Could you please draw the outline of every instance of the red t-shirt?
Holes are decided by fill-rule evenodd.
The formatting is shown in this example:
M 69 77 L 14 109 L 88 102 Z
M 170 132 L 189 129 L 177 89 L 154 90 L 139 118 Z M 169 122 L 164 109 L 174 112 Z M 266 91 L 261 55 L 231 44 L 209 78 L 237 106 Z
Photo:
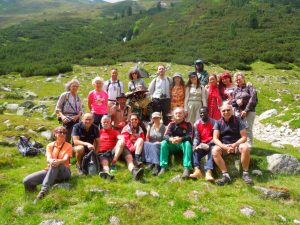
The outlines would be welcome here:
M 118 140 L 119 131 L 118 133 L 118 131 L 111 128 L 107 129 L 100 129 L 100 146 L 98 152 L 105 152 L 113 149 L 115 146 Z

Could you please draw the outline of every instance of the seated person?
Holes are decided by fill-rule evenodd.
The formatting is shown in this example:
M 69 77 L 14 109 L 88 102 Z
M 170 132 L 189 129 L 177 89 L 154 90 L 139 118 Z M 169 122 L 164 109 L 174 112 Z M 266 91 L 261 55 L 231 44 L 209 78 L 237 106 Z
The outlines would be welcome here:
M 116 103 L 111 107 L 110 112 L 113 127 L 120 132 L 121 132 L 123 128 L 124 128 L 128 121 L 128 118 L 131 112 L 131 107 L 125 103 L 127 99 L 124 93 L 123 92 L 120 96 L 116 97 Z
M 152 175 L 157 176 L 159 172 L 160 168 L 159 164 L 160 162 L 160 149 L 164 134 L 166 129 L 164 125 L 161 122 L 161 115 L 159 112 L 155 112 L 153 113 L 152 114 L 152 123 L 148 126 L 147 131 L 146 140 L 144 143 L 144 149 L 142 153 L 143 159 L 144 162 L 148 163 L 149 167 L 149 168 L 153 168 L 152 173 Z
M 242 177 L 246 184 L 254 184 L 248 172 L 250 160 L 250 150 L 249 146 L 245 143 L 247 140 L 247 136 L 246 127 L 242 119 L 233 115 L 233 110 L 232 106 L 228 104 L 224 104 L 221 109 L 222 118 L 215 123 L 214 129 L 213 138 L 215 145 L 212 151 L 214 161 L 221 171 L 223 175 L 222 178 L 215 182 L 219 185 L 224 185 L 230 183 L 231 179 L 229 175 L 224 161 L 222 156 L 229 154 L 234 154 L 241 153 L 241 162 L 243 170 L 243 175 Z
M 101 130 L 100 128 L 100 145 L 98 150 L 98 154 L 100 162 L 101 167 L 102 165 L 103 171 L 99 173 L 100 177 L 104 179 L 108 178 L 113 180 L 114 176 L 113 175 L 109 173 L 109 162 L 113 160 L 114 161 L 116 162 L 118 160 L 115 158 L 113 159 L 114 152 L 119 152 L 120 150 L 121 152 L 124 147 L 124 142 L 123 138 L 119 133 L 117 130 L 112 129 L 111 124 L 111 120 L 110 116 L 104 115 L 101 120 L 102 128 Z
M 78 174 L 82 176 L 82 167 L 81 169 L 83 156 L 92 150 L 95 151 L 98 149 L 99 145 L 99 131 L 98 127 L 94 124 L 93 123 L 93 118 L 94 118 L 92 113 L 85 113 L 82 118 L 82 121 L 74 126 L 72 133 L 72 136 L 74 144 L 75 145 L 74 150 L 76 154 L 77 163 L 76 164 L 78 170 Z
M 205 179 L 213 183 L 214 179 L 212 175 L 213 165 L 213 160 L 211 152 L 211 149 L 214 144 L 213 141 L 213 128 L 214 124 L 216 121 L 208 117 L 208 109 L 207 107 L 203 107 L 201 108 L 200 109 L 200 119 L 194 123 L 194 128 L 193 151 L 193 159 L 194 173 L 190 175 L 190 178 L 192 178 L 196 179 L 202 177 L 201 171 L 200 168 L 200 164 L 201 158 L 202 158 L 206 155 L 208 156 L 207 161 L 204 167 L 204 168 L 206 172 Z
M 166 130 L 164 137 L 164 139 L 161 144 L 160 157 L 160 163 L 161 169 L 158 175 L 160 176 L 166 172 L 166 167 L 168 166 L 169 152 L 183 151 L 183 165 L 184 167 L 183 178 L 189 178 L 189 169 L 192 168 L 191 160 L 192 156 L 192 142 L 193 128 L 191 123 L 185 121 L 184 116 L 184 108 L 175 108 L 173 115 L 174 115 L 173 122 L 170 122 Z
M 56 141 L 51 143 L 47 145 L 46 154 L 48 164 L 45 169 L 34 173 L 29 175 L 24 178 L 23 183 L 26 191 L 34 191 L 37 185 L 42 184 L 42 187 L 35 201 L 42 199 L 48 191 L 51 185 L 55 183 L 70 179 L 71 175 L 70 168 L 69 170 L 70 165 L 69 160 L 72 156 L 72 145 L 66 141 L 66 135 L 67 131 L 65 127 L 59 126 L 54 129 L 54 134 Z

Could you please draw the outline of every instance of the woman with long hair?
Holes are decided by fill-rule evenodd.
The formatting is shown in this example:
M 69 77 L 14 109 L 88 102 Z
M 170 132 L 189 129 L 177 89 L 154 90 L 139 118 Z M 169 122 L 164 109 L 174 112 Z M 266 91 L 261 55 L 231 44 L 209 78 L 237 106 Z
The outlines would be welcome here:
M 213 74 L 209 76 L 208 95 L 208 116 L 213 119 L 218 120 L 221 118 L 221 114 L 219 109 L 222 105 L 222 101 L 221 97 L 219 93 L 217 80 L 217 76 L 214 74 Z
M 226 71 L 222 73 L 219 78 L 219 91 L 223 101 L 227 101 L 230 105 L 232 100 L 232 95 L 235 87 L 234 83 L 233 83 L 231 74 L 228 72 Z
M 173 110 L 177 107 L 179 107 L 183 108 L 184 106 L 185 92 L 185 88 L 184 81 L 181 74 L 176 72 L 173 76 L 173 81 L 171 87 L 171 110 Z

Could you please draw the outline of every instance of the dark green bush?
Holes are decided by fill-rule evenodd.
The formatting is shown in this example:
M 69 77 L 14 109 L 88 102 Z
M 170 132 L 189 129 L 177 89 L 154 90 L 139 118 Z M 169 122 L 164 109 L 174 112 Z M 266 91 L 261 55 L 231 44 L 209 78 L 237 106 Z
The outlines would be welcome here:
M 287 63 L 277 63 L 277 65 L 276 63 L 274 67 L 277 69 L 291 70 L 294 68 L 292 66 Z

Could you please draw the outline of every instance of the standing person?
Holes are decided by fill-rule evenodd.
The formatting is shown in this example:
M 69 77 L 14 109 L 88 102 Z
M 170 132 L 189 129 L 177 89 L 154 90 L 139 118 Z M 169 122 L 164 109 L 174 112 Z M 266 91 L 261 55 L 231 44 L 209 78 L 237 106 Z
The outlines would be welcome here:
M 74 126 L 72 133 L 72 136 L 74 144 L 74 149 L 76 156 L 77 161 L 76 166 L 78 170 L 78 174 L 83 175 L 81 165 L 82 167 L 82 162 L 83 156 L 89 152 L 90 151 L 96 151 L 99 147 L 99 139 L 100 141 L 99 128 L 95 125 L 93 123 L 93 114 L 89 113 L 85 113 L 82 118 L 82 121 Z
M 215 145 L 212 151 L 214 161 L 221 171 L 223 175 L 222 174 L 222 178 L 216 181 L 217 184 L 222 186 L 231 182 L 231 179 L 224 161 L 223 156 L 229 154 L 241 154 L 241 162 L 243 170 L 243 174 L 242 177 L 246 184 L 254 184 L 248 172 L 250 160 L 250 151 L 249 146 L 245 143 L 247 140 L 247 135 L 246 128 L 245 124 L 240 117 L 233 116 L 233 109 L 231 105 L 227 104 L 223 104 L 221 108 L 222 118 L 215 123 L 214 128 L 213 138 Z
M 197 76 L 196 72 L 191 72 L 189 75 L 189 79 L 186 86 L 185 98 L 184 109 L 187 114 L 187 121 L 193 123 L 200 118 L 199 112 L 200 108 L 204 106 L 207 107 L 207 97 L 206 90 L 200 83 L 200 81 Z
M 217 81 L 217 76 L 214 74 L 213 74 L 209 76 L 208 96 L 208 112 L 209 112 L 208 116 L 213 119 L 215 120 L 219 120 L 221 118 L 221 114 L 219 109 L 222 105 L 222 101 L 221 97 L 219 93 Z
M 131 92 L 142 90 L 146 90 L 147 88 L 147 87 L 144 80 L 141 77 L 140 71 L 136 68 L 133 68 L 129 70 L 128 75 L 130 81 L 128 83 L 128 91 Z
M 101 120 L 102 116 L 107 114 L 108 112 L 107 106 L 108 102 L 108 97 L 107 93 L 103 90 L 103 84 L 104 80 L 99 77 L 97 77 L 92 80 L 92 85 L 94 86 L 94 90 L 89 92 L 88 97 L 88 106 L 91 113 L 93 113 L 94 117 L 94 123 L 96 126 L 101 128 Z
M 248 85 L 246 84 L 245 75 L 241 72 L 237 72 L 234 76 L 236 84 L 236 87 L 233 93 L 233 97 L 232 104 L 236 111 L 237 115 L 238 115 L 243 119 L 246 121 L 247 127 L 248 143 L 251 147 L 253 143 L 253 128 L 254 120 L 256 115 L 255 108 L 257 104 L 258 99 L 257 98 L 257 93 L 255 89 L 252 85 Z
M 42 184 L 41 190 L 37 196 L 35 202 L 39 200 L 43 199 L 49 190 L 50 186 L 57 182 L 59 182 L 70 179 L 71 175 L 69 159 L 72 157 L 72 145 L 65 140 L 67 131 L 65 127 L 60 126 L 55 128 L 53 132 L 56 139 L 56 141 L 51 143 L 47 145 L 46 151 L 46 155 L 48 164 L 45 169 L 34 173 L 29 175 L 24 178 L 23 183 L 26 191 L 34 191 L 37 185 Z
M 194 173 L 190 175 L 190 179 L 191 178 L 197 179 L 203 176 L 200 169 L 200 163 L 202 158 L 207 154 L 207 161 L 204 167 L 205 171 L 206 171 L 205 178 L 207 181 L 211 182 L 215 181 L 212 175 L 213 165 L 213 159 L 212 155 L 211 150 L 214 145 L 213 138 L 213 128 L 216 121 L 210 118 L 209 119 L 208 110 L 205 106 L 200 109 L 200 119 L 196 121 L 194 125 L 194 129 L 193 150 L 193 159 Z
M 204 64 L 203 60 L 199 59 L 198 59 L 194 62 L 195 70 L 195 71 L 200 81 L 201 85 L 205 87 L 208 83 L 208 78 L 209 76 L 207 71 L 205 70 L 204 69 Z
M 116 98 L 116 103 L 111 107 L 110 112 L 111 117 L 112 121 L 113 128 L 121 132 L 124 127 L 125 127 L 129 120 L 129 116 L 131 113 L 131 107 L 128 105 L 126 103 L 127 98 L 125 94 L 124 93 L 120 93 L 122 94 Z
M 168 125 L 169 121 L 167 116 L 170 111 L 170 91 L 172 83 L 172 82 L 171 78 L 165 75 L 166 69 L 164 65 L 159 65 L 158 68 L 158 76 L 152 80 L 149 86 L 149 93 L 151 97 L 152 95 L 152 102 L 153 112 L 161 112 L 163 117 L 163 121 L 164 125 Z
M 192 155 L 192 145 L 193 127 L 191 123 L 184 120 L 184 108 L 176 108 L 173 112 L 174 118 L 172 123 L 171 121 L 165 132 L 164 139 L 161 144 L 160 157 L 160 163 L 161 169 L 158 175 L 160 176 L 165 173 L 168 165 L 169 153 L 172 152 L 183 151 L 183 163 L 184 171 L 182 177 L 185 178 L 189 178 L 189 171 L 192 167 L 191 159 Z
M 220 75 L 219 82 L 219 91 L 223 101 L 227 101 L 230 105 L 231 104 L 233 91 L 234 91 L 235 87 L 232 81 L 232 77 L 230 73 L 226 71 Z
M 106 115 L 104 115 L 101 120 L 102 125 L 102 129 L 100 129 L 100 143 L 98 151 L 99 160 L 101 165 L 103 169 L 99 174 L 101 178 L 105 179 L 109 178 L 110 179 L 114 179 L 114 175 L 109 172 L 109 164 L 110 162 L 115 163 L 117 162 L 117 157 L 119 156 L 114 156 L 115 153 L 122 152 L 125 144 L 123 138 L 119 133 L 117 130 L 112 129 L 111 124 L 111 120 L 110 116 Z
M 59 120 L 61 121 L 63 126 L 65 127 L 67 131 L 66 136 L 66 141 L 70 143 L 72 130 L 74 125 L 78 123 L 83 112 L 82 109 L 82 103 L 77 93 L 78 91 L 79 85 L 79 81 L 76 79 L 72 79 L 72 80 L 68 82 L 65 86 L 66 88 L 66 92 L 62 93 L 59 98 L 55 110 Z
M 153 168 L 152 173 L 154 176 L 158 175 L 160 168 L 159 163 L 160 165 L 160 151 L 161 143 L 163 139 L 166 128 L 165 127 L 161 122 L 161 117 L 160 113 L 156 112 L 152 113 L 152 123 L 150 123 L 147 129 L 146 140 L 144 143 L 144 148 L 142 156 L 144 162 L 148 163 L 148 166 L 150 166 L 150 168 Z
M 173 80 L 171 88 L 171 110 L 173 110 L 178 107 L 184 108 L 185 92 L 185 86 L 184 81 L 181 74 L 176 72 L 176 73 L 173 74 Z
M 118 80 L 118 70 L 115 68 L 114 67 L 111 71 L 111 77 L 109 80 L 105 81 L 103 89 L 107 92 L 108 96 L 108 110 L 115 104 L 116 100 L 117 97 L 121 95 L 121 93 L 124 93 L 124 86 L 122 81 Z
M 142 128 L 139 125 L 140 120 L 139 119 L 138 114 L 134 113 L 130 113 L 132 114 L 129 117 L 129 122 L 123 129 L 121 133 L 122 136 L 124 137 L 125 143 L 126 148 L 135 156 L 135 162 L 139 167 L 142 163 L 141 154 L 142 154 L 143 146 L 145 138 L 145 135 Z

